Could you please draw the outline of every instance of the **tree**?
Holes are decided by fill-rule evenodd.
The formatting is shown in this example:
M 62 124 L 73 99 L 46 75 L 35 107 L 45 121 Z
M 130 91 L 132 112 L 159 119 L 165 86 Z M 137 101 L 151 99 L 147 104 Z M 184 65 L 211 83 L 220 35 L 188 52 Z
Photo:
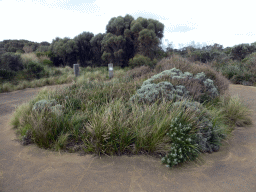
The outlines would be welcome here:
M 151 49 L 155 49 L 160 42 L 163 36 L 164 25 L 158 21 L 156 20 L 151 19 L 147 19 L 140 17 L 136 20 L 132 21 L 131 25 L 131 29 L 129 32 L 128 29 L 125 33 L 126 37 L 130 39 L 134 44 L 135 54 L 141 52 L 141 50 L 144 45 L 144 48 L 146 44 L 151 45 Z M 140 36 L 141 33 L 141 38 Z M 147 35 L 147 39 L 146 37 Z M 151 35 L 151 39 L 150 37 Z
M 123 57 L 125 45 L 126 40 L 125 39 L 122 35 L 117 36 L 110 33 L 108 33 L 103 39 L 101 44 L 102 46 L 102 50 L 106 50 L 103 52 L 102 59 L 102 60 L 110 62 L 117 62 L 118 67 L 123 60 Z
M 12 70 L 16 72 L 20 70 L 23 70 L 24 67 L 23 66 L 20 55 L 18 55 L 14 53 L 11 53 L 7 52 L 3 54 L 2 54 L 0 58 L 1 62 L 0 63 L 1 63 L 0 67 L 1 69 Z
M 154 54 L 154 52 L 153 48 L 154 48 L 159 44 L 159 40 L 154 32 L 154 31 L 147 29 L 142 29 L 144 30 L 140 31 L 138 41 L 139 39 L 140 45 L 140 53 L 145 56 L 150 58 L 152 61 L 155 55 Z
M 256 51 L 256 47 L 253 45 L 250 46 L 249 44 L 238 44 L 240 45 L 233 46 L 231 50 L 231 55 L 232 59 L 241 61 L 243 59 L 248 55 L 251 54 L 251 53 Z
M 40 45 L 37 49 L 36 52 L 47 52 L 49 50 L 49 46 Z
M 50 43 L 45 41 L 44 41 L 40 43 L 40 46 L 50 46 Z
M 51 49 L 53 54 L 61 59 L 63 64 L 66 65 L 70 65 L 68 66 L 73 67 L 72 64 L 76 63 L 77 57 L 78 48 L 75 41 L 72 39 L 65 37 L 64 39 L 56 38 L 56 40 L 53 40 L 52 46 Z
M 128 38 L 125 34 L 131 33 L 130 30 L 131 24 L 134 19 L 132 16 L 127 14 L 125 17 L 120 16 L 116 18 L 117 17 L 111 18 L 111 19 L 106 27 L 107 34 L 111 34 L 115 35 L 120 38 L 123 37 L 122 40 L 122 45 L 119 45 L 121 50 L 116 50 L 116 48 L 111 48 L 115 49 L 115 53 L 112 54 L 108 51 L 110 51 L 110 49 L 106 50 L 104 49 L 106 48 L 102 48 L 102 51 L 104 55 L 102 58 L 105 58 L 104 62 L 107 62 L 107 60 L 116 60 L 116 58 L 121 66 L 128 66 L 129 59 L 133 57 L 135 53 L 134 48 L 133 40 Z M 118 59 L 117 58 L 121 58 L 121 61 Z
M 133 21 L 131 25 L 131 30 L 126 30 L 125 34 L 128 39 L 129 37 L 129 41 L 130 39 L 132 43 L 133 41 L 134 47 L 134 54 L 139 53 L 139 49 L 140 43 L 138 39 L 139 37 L 139 33 L 143 28 L 141 24 L 142 23 L 136 22 Z
M 67 65 L 68 65 L 72 68 L 73 68 L 73 64 L 76 64 L 77 62 L 78 47 L 77 46 L 75 40 L 71 39 L 69 40 L 68 40 L 65 46 L 66 47 L 67 59 Z
M 98 34 L 91 39 L 90 42 L 92 48 L 93 56 L 93 60 L 92 60 L 95 65 L 101 65 L 103 61 L 101 58 L 101 57 L 103 53 L 101 44 L 103 39 L 106 34 L 98 33 L 100 34 Z
M 55 37 L 57 38 L 53 39 L 51 45 L 49 47 L 48 53 L 49 52 L 48 56 L 49 56 L 51 61 L 52 61 L 54 66 L 59 67 L 62 63 L 63 65 L 63 62 L 61 58 L 61 57 L 56 54 L 55 53 L 54 47 L 56 46 L 56 42 L 57 44 L 59 40 L 60 42 L 60 38 L 59 37 Z
M 79 61 L 80 61 L 81 66 L 85 67 L 86 66 L 86 62 L 92 60 L 93 58 L 93 54 L 92 47 L 90 43 L 90 41 L 94 36 L 94 34 L 89 32 L 83 32 L 74 38 L 75 41 L 78 48 L 78 53 L 77 53 Z
M 105 36 L 104 41 L 102 48 L 103 53 L 102 58 L 106 61 L 115 61 L 123 66 L 128 66 L 129 59 L 134 57 L 135 54 L 140 53 L 153 59 L 155 53 L 158 48 L 159 41 L 163 37 L 163 33 L 164 25 L 156 20 L 151 19 L 147 19 L 140 17 L 135 20 L 131 15 L 127 15 L 123 18 L 122 16 L 111 18 L 111 19 L 106 27 L 107 34 L 112 34 L 116 36 L 111 36 L 109 35 Z M 111 40 L 106 40 L 109 38 Z
M 106 29 L 107 33 L 111 33 L 117 36 L 124 35 L 124 30 L 126 29 L 130 29 L 131 24 L 134 19 L 131 15 L 128 14 L 124 17 L 120 16 L 111 18 L 111 19 L 106 27 Z

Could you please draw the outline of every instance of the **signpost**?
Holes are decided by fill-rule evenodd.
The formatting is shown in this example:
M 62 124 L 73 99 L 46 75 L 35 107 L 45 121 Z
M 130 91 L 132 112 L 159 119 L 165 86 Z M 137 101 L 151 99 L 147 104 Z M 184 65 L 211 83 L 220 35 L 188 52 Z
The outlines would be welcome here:
M 79 64 L 73 64 L 74 72 L 76 77 L 79 76 Z
M 108 64 L 109 72 L 109 77 L 110 79 L 113 78 L 113 63 L 109 63 L 111 64 Z

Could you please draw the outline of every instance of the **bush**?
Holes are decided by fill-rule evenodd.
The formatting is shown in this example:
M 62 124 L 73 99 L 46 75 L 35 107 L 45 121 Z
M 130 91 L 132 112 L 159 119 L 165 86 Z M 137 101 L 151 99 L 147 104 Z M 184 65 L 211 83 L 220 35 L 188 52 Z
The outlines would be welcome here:
M 36 55 L 38 58 L 42 56 L 43 55 L 45 54 L 41 52 L 36 52 Z
M 47 52 L 49 50 L 49 46 L 40 45 L 37 49 L 36 51 L 39 52 Z
M 132 68 L 132 69 L 136 67 L 139 67 L 144 65 L 145 66 L 150 66 L 148 67 L 152 68 L 156 65 L 157 61 L 155 58 L 153 61 L 149 60 L 151 59 L 147 57 L 139 54 L 136 54 L 133 58 L 129 60 L 129 66 L 133 67 Z
M 203 108 L 199 103 L 193 102 L 186 102 L 182 103 L 184 110 L 180 112 L 177 118 L 173 119 L 170 125 L 170 130 L 167 134 L 173 142 L 171 149 L 168 154 L 162 158 L 162 164 L 168 164 L 167 167 L 171 167 L 180 163 L 182 163 L 188 160 L 192 161 L 195 160 L 200 152 L 210 152 L 208 153 L 217 152 L 219 149 L 221 144 L 221 140 L 226 138 L 226 134 L 223 131 L 223 129 L 219 129 L 219 127 L 212 119 L 211 115 L 206 111 L 202 112 Z M 184 114 L 186 109 L 187 111 L 188 109 L 193 111 L 200 116 L 200 114 L 205 114 L 198 118 L 198 120 L 199 130 L 193 133 L 191 131 L 195 125 L 191 125 Z M 180 101 L 173 104 L 179 106 L 180 106 Z
M 155 75 L 143 82 L 141 87 L 134 96 L 133 95 L 130 99 L 132 102 L 136 97 L 139 98 L 139 102 L 145 101 L 143 102 L 150 103 L 155 102 L 158 97 L 162 98 L 164 96 L 168 100 L 187 98 L 192 96 L 193 99 L 201 103 L 209 101 L 217 97 L 220 94 L 214 84 L 214 81 L 206 77 L 205 72 L 198 73 L 194 75 L 188 72 L 182 73 L 180 69 L 172 68 L 174 69 L 167 70 Z
M 199 63 L 198 64 L 190 62 L 186 59 L 181 57 L 181 56 L 175 54 L 170 57 L 171 58 L 163 59 L 159 62 L 157 64 L 154 70 L 154 73 L 159 73 L 165 70 L 168 70 L 174 68 L 181 70 L 183 73 L 186 72 L 190 72 L 191 74 L 195 74 L 203 72 L 206 76 L 208 78 L 214 81 L 215 86 L 217 87 L 220 94 L 223 94 L 228 88 L 229 83 L 230 83 L 228 79 L 227 79 L 219 72 L 218 72 L 208 65 L 203 65 Z
M 44 59 L 43 62 L 43 64 L 49 66 L 49 67 L 53 67 L 53 62 L 47 59 Z
M 23 66 L 22 62 L 21 57 L 19 54 L 11 53 L 7 53 L 9 52 L 2 54 L 0 60 L 1 58 L 0 67 L 2 69 L 11 70 L 16 71 L 23 70 Z
M 241 44 L 237 45 L 233 47 L 232 46 L 231 53 L 232 59 L 240 61 L 242 60 L 248 55 L 256 51 L 256 46 L 247 44 Z
M 188 133 L 191 129 L 192 128 L 190 124 L 183 118 L 182 119 L 183 113 L 180 113 L 178 117 L 173 120 L 170 126 L 171 128 L 169 133 L 166 134 L 171 138 L 171 139 L 173 143 L 171 149 L 171 151 L 164 157 L 161 160 L 163 164 L 168 164 L 165 166 L 170 167 L 172 167 L 177 164 L 185 162 L 187 160 L 193 161 L 194 160 L 198 157 L 199 152 L 198 148 L 198 144 L 195 143 L 195 138 L 194 140 L 195 135 L 190 136 Z
M 253 53 L 247 56 L 242 61 L 243 65 L 247 70 L 255 73 L 256 71 L 256 52 Z
M 46 72 L 44 71 L 44 67 L 43 67 L 37 63 L 31 62 L 29 62 L 29 63 L 25 65 L 26 71 L 27 69 L 28 74 L 31 74 L 31 78 L 32 77 L 40 78 L 42 74 L 42 73 Z
M 25 53 L 24 50 L 19 49 L 15 52 L 18 53 L 22 54 Z
M 4 69 L 0 69 L 0 80 L 1 78 L 4 79 L 8 79 L 9 80 L 16 75 L 16 72 L 9 70 Z

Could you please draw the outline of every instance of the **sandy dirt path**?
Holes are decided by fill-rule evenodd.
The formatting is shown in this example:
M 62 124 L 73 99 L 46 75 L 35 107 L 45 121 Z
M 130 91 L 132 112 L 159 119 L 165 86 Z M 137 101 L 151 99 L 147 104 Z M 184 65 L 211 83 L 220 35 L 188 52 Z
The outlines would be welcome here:
M 256 115 L 253 116 L 254 126 L 245 128 L 236 128 L 231 139 L 226 143 L 224 142 L 219 151 L 211 154 L 206 153 L 202 155 L 204 162 L 197 164 L 190 162 L 181 167 L 170 169 L 161 164 L 160 160 L 154 157 L 141 155 L 133 156 L 93 157 L 93 155 L 87 155 L 81 156 L 77 153 L 65 153 L 53 152 L 38 148 L 35 144 L 23 146 L 16 140 L 15 132 L 8 124 L 12 113 L 17 105 L 27 101 L 34 97 L 41 88 L 30 88 L 23 90 L 0 94 L 0 192 L 9 192 L 13 191 L 18 192 L 59 192 L 69 192 L 84 191 L 92 192 L 97 191 L 116 192 L 153 192 L 157 191 L 162 192 L 166 191 L 179 192 L 235 192 L 239 191 L 248 192 L 256 192 Z M 230 85 L 230 91 L 231 95 L 237 94 L 245 101 L 250 104 L 251 109 L 256 110 L 256 88 L 247 86 L 237 85 Z M 57 86 L 49 86 L 48 87 L 54 88 Z

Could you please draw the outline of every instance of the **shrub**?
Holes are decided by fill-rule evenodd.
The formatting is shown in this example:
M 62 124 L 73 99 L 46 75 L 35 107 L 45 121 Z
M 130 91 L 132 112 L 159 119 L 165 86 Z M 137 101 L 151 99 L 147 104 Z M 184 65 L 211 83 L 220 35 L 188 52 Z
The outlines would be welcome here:
M 45 54 L 41 52 L 36 52 L 36 55 L 38 58 L 42 56 L 43 55 Z
M 243 65 L 247 70 L 255 73 L 256 71 L 256 52 L 253 53 L 249 55 L 245 58 L 242 60 Z
M 49 50 L 49 46 L 40 45 L 36 50 L 38 52 L 45 52 Z
M 178 99 L 179 100 L 183 98 L 188 98 L 192 96 L 193 99 L 202 103 L 208 100 L 216 98 L 219 94 L 217 89 L 214 85 L 213 81 L 207 78 L 203 72 L 197 74 L 193 77 L 192 73 L 186 72 L 183 74 L 179 69 L 173 68 L 173 69 L 164 71 L 158 74 L 153 76 L 149 79 L 143 82 L 141 88 L 137 92 L 130 100 L 133 101 L 135 97 L 139 97 L 139 102 L 143 101 L 147 103 L 155 102 L 158 97 L 162 98 L 164 96 L 168 100 Z
M 256 46 L 247 44 L 240 44 L 238 45 L 237 45 L 233 47 L 232 46 L 231 52 L 232 53 L 230 53 L 233 59 L 236 60 L 240 61 L 242 60 L 248 55 L 254 52 L 255 50 L 256 52 Z
M 228 64 L 222 66 L 221 69 L 222 74 L 228 78 L 228 79 L 232 79 L 234 77 L 232 76 L 241 75 L 243 72 L 243 70 L 240 62 L 238 61 L 232 61 L 231 59 L 231 61 L 227 63 Z
M 44 59 L 42 63 L 45 65 L 50 66 L 48 67 L 53 67 L 53 62 L 47 59 Z
M 186 102 L 176 102 L 172 105 L 175 106 L 181 106 L 184 110 L 184 111 L 188 109 L 196 114 L 197 122 L 198 123 L 197 127 L 199 127 L 196 134 L 194 138 L 194 140 L 198 145 L 201 152 L 210 152 L 210 153 L 218 151 L 219 149 L 220 142 L 221 138 L 225 138 L 226 136 L 222 131 L 221 129 L 218 129 L 217 125 L 214 124 L 213 118 L 206 108 L 204 108 L 200 103 L 196 102 L 190 102 L 184 101 Z M 199 115 L 202 114 L 204 115 Z
M 20 55 L 13 53 L 7 53 L 9 52 L 2 54 L 0 60 L 1 58 L 0 67 L 0 68 L 8 70 L 19 71 L 19 70 L 23 70 L 23 67 L 21 57 Z
M 195 160 L 199 153 L 200 152 L 196 149 L 198 145 L 199 144 L 195 144 L 194 139 L 192 139 L 193 135 L 191 137 L 188 133 L 191 129 L 191 125 L 187 123 L 185 119 L 182 118 L 183 114 L 183 113 L 184 112 L 180 113 L 178 117 L 173 120 L 172 121 L 170 127 L 171 128 L 169 133 L 166 134 L 171 137 L 172 143 L 171 151 L 166 156 L 161 159 L 163 164 L 168 164 L 167 167 L 171 167 L 180 163 L 182 163 L 186 161 L 187 160 Z
M 16 72 L 9 70 L 4 69 L 0 69 L 0 80 L 1 78 L 10 80 L 10 79 L 16 75 Z
M 157 62 L 157 61 L 155 58 L 153 61 L 149 60 L 151 59 L 147 57 L 139 54 L 136 54 L 133 58 L 129 60 L 129 66 L 133 67 L 131 68 L 139 67 L 144 65 L 145 66 L 150 66 L 148 67 L 153 68 Z
M 169 101 L 174 99 L 178 99 L 179 100 L 183 98 L 181 97 L 188 97 L 189 95 L 188 96 L 189 93 L 184 86 L 178 86 L 174 87 L 171 83 L 166 81 L 158 83 L 159 84 L 148 84 L 144 85 L 145 81 L 144 82 L 140 89 L 137 90 L 137 93 L 130 98 L 130 102 L 132 102 L 137 99 L 139 103 L 143 103 L 150 104 L 154 103 L 157 99 L 164 97 Z
M 166 156 L 162 158 L 162 163 L 167 164 L 167 167 L 171 167 L 179 163 L 185 162 L 187 160 L 195 160 L 200 152 L 206 153 L 204 152 L 216 152 L 219 150 L 221 143 L 221 139 L 226 137 L 224 129 L 217 129 L 219 128 L 215 121 L 210 114 L 200 103 L 196 102 L 186 102 L 174 102 L 172 110 L 175 110 L 177 106 L 183 108 L 176 118 L 172 120 L 170 126 L 170 130 L 167 134 L 170 138 L 172 142 L 172 146 L 170 152 Z M 190 121 L 191 117 L 185 115 L 187 112 L 193 114 L 195 118 L 196 122 Z M 200 128 L 195 131 L 191 131 L 193 127 Z M 190 123 L 193 122 L 193 125 Z
M 207 65 L 198 64 L 190 62 L 186 59 L 175 54 L 170 57 L 171 58 L 163 59 L 159 62 L 157 64 L 154 70 L 154 73 L 159 73 L 165 70 L 168 70 L 174 68 L 178 69 L 183 72 L 188 72 L 192 74 L 196 74 L 199 73 L 204 72 L 205 76 L 210 79 L 214 81 L 214 83 L 220 94 L 222 94 L 228 89 L 230 82 L 228 79 L 224 77 L 221 73 L 214 70 L 211 66 Z
M 15 52 L 18 53 L 22 54 L 25 53 L 24 50 L 19 49 Z
M 42 73 L 43 73 L 45 72 L 43 67 L 37 63 L 31 62 L 29 62 L 29 63 L 25 65 L 26 71 L 27 69 L 28 74 L 32 73 L 31 77 L 32 76 L 33 77 L 35 76 L 36 78 L 40 78 Z

